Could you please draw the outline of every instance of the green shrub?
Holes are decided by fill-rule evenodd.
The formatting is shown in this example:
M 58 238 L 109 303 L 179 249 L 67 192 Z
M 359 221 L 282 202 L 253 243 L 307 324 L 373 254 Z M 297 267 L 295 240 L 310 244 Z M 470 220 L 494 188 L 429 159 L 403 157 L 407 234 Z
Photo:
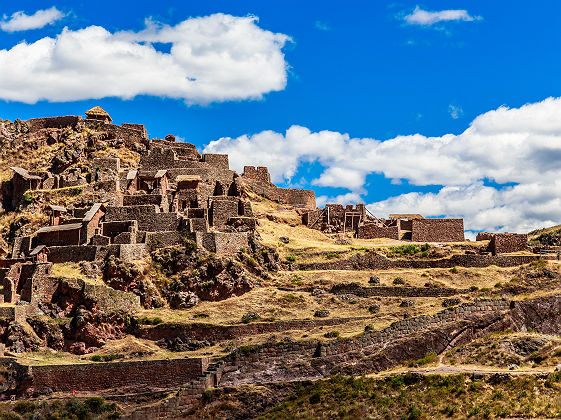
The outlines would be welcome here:
M 411 367 L 426 365 L 435 361 L 438 355 L 434 352 L 429 352 L 422 358 L 415 361 L 410 362 L 409 365 Z
M 327 259 L 330 259 L 337 258 L 338 254 L 334 253 L 328 253 L 326 256 Z
M 252 321 L 260 319 L 261 317 L 259 314 L 255 313 L 249 313 L 242 316 L 241 321 L 246 324 L 251 322 Z
M 280 297 L 278 300 L 281 303 L 285 304 L 296 303 L 300 303 L 304 302 L 304 300 L 303 296 L 297 296 L 290 293 Z
M 15 411 L 20 414 L 31 413 L 36 410 L 37 406 L 34 402 L 30 401 L 19 401 L 15 403 L 14 407 L 14 411 Z
M 402 419 L 407 420 L 415 420 L 420 418 L 422 413 L 421 414 L 421 410 L 415 405 L 411 405 L 413 406 L 410 406 L 406 414 L 402 416 Z
M 450 272 L 454 274 L 458 273 L 458 269 L 455 267 L 454 267 L 450 269 Z
M 291 256 L 287 256 L 286 259 L 286 260 L 288 263 L 292 263 L 296 261 L 296 256 L 292 255 Z
M 94 355 L 90 357 L 90 360 L 96 362 L 100 362 L 102 361 L 102 357 L 99 355 Z
M 186 238 L 184 240 L 184 245 L 186 249 L 187 250 L 185 251 L 194 252 L 197 250 L 197 246 L 196 242 L 193 241 Z
M 393 284 L 396 285 L 401 285 L 405 284 L 405 282 L 403 278 L 401 277 L 396 277 L 395 279 L 394 277 Z
M 319 392 L 315 392 L 310 396 L 309 401 L 312 404 L 316 404 L 320 402 L 321 398 L 320 399 L 320 394 Z

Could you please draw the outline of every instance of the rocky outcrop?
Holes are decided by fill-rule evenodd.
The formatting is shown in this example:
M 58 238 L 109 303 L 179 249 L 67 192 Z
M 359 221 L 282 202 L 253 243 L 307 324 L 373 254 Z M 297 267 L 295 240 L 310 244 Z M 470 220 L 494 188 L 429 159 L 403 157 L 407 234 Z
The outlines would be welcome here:
M 511 309 L 508 314 L 502 322 L 501 329 L 506 329 L 511 328 L 515 331 L 525 331 L 532 329 L 544 334 L 561 334 L 561 296 L 550 296 L 524 301 L 515 301 L 511 302 Z
M 139 297 L 143 307 L 148 309 L 153 308 L 158 308 L 163 306 L 165 302 L 160 295 L 158 290 L 149 278 L 144 273 L 141 267 L 132 263 L 123 261 L 117 258 L 111 257 L 104 263 L 103 275 L 103 279 L 106 284 L 114 289 L 133 293 Z
M 158 249 L 152 253 L 152 258 L 159 270 L 172 279 L 170 283 L 162 287 L 162 292 L 172 307 L 176 308 L 192 306 L 196 301 L 195 297 L 187 293 L 193 294 L 198 298 L 204 300 L 217 301 L 240 295 L 249 291 L 257 284 L 257 280 L 242 263 L 239 258 L 228 258 L 220 257 L 202 250 L 175 246 Z M 255 266 L 260 265 L 255 261 Z

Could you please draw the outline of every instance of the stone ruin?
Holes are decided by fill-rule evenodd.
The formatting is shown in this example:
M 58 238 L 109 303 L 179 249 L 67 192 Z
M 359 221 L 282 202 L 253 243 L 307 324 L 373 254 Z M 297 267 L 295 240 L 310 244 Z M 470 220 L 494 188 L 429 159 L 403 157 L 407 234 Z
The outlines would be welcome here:
M 497 233 L 479 232 L 476 238 L 476 241 L 484 241 L 488 239 L 489 243 L 485 251 L 494 255 L 524 251 L 528 250 L 528 234 L 504 233 Z
M 385 238 L 399 240 L 410 240 L 414 242 L 461 242 L 465 241 L 464 234 L 463 219 L 441 218 L 425 218 L 418 214 L 390 214 L 389 219 L 380 219 L 369 213 L 364 204 L 350 205 L 344 206 L 340 204 L 327 204 L 324 209 L 318 209 L 305 212 L 302 217 L 303 224 L 311 228 L 330 233 L 343 233 L 350 232 L 357 238 L 364 239 Z
M 315 191 L 300 189 L 279 188 L 272 183 L 268 168 L 262 167 L 245 166 L 244 171 L 241 177 L 247 184 L 251 191 L 268 199 L 282 204 L 288 204 L 303 211 L 307 211 L 316 209 Z
M 14 208 L 25 205 L 32 193 L 56 192 L 75 187 L 93 193 L 97 201 L 91 201 L 85 206 L 66 206 L 47 204 L 45 210 L 49 217 L 49 223 L 32 234 L 14 238 L 11 251 L 2 248 L 4 256 L 0 261 L 0 279 L 3 289 L 0 299 L 8 303 L 24 302 L 32 306 L 51 293 L 55 286 L 50 276 L 53 263 L 100 261 L 112 256 L 128 261 L 144 259 L 154 248 L 191 242 L 203 249 L 222 255 L 232 255 L 240 250 L 249 248 L 257 224 L 250 203 L 243 195 L 244 187 L 267 198 L 299 208 L 315 208 L 315 193 L 311 191 L 278 188 L 271 183 L 267 168 L 246 167 L 241 176 L 229 168 L 228 156 L 221 154 L 200 154 L 192 143 L 177 143 L 173 134 L 163 139 L 149 139 L 144 125 L 127 123 L 115 125 L 107 112 L 97 106 L 86 112 L 87 118 L 72 116 L 41 118 L 18 122 L 18 129 L 41 143 L 43 137 L 56 137 L 61 129 L 72 128 L 77 132 L 88 131 L 88 147 L 99 140 L 111 140 L 120 147 L 125 146 L 140 153 L 139 167 L 123 169 L 120 157 L 93 158 L 89 170 L 73 165 L 82 151 L 65 149 L 60 161 L 47 171 L 40 172 L 13 166 L 9 204 Z

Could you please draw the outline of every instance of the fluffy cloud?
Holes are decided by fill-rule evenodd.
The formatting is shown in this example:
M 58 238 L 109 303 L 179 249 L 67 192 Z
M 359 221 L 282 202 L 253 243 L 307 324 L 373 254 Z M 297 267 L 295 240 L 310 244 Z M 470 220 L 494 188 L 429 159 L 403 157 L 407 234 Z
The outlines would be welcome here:
M 54 6 L 50 8 L 36 11 L 33 15 L 28 15 L 21 11 L 16 12 L 9 17 L 4 15 L 0 23 L 0 30 L 7 32 L 12 32 L 23 31 L 42 28 L 55 22 L 63 18 L 65 15 Z
M 415 25 L 430 26 L 436 23 L 450 21 L 472 21 L 482 19 L 477 16 L 472 16 L 465 10 L 454 10 L 428 11 L 422 9 L 417 5 L 412 13 L 404 16 L 404 21 L 409 24 Z
M 268 131 L 233 139 L 225 138 L 210 143 L 204 151 L 230 154 L 232 166 L 240 171 L 243 164 L 264 165 L 269 167 L 275 182 L 283 182 L 294 176 L 302 164 L 318 163 L 323 169 L 317 178 L 310 181 L 310 185 L 344 188 L 350 192 L 331 199 L 323 195 L 318 202 L 338 200 L 342 202 L 357 202 L 366 191 L 366 176 L 375 173 L 382 174 L 394 183 L 405 180 L 410 184 L 421 186 L 432 185 L 441 186 L 437 193 L 409 193 L 370 204 L 369 209 L 378 216 L 386 216 L 391 212 L 418 212 L 427 216 L 460 216 L 466 218 L 466 227 L 471 230 L 527 231 L 545 225 L 558 224 L 561 220 L 561 135 L 561 98 L 549 98 L 539 102 L 512 109 L 501 107 L 478 116 L 463 133 L 457 135 L 447 134 L 440 137 L 427 137 L 419 134 L 397 137 L 384 141 L 367 138 L 352 138 L 347 134 L 327 131 L 313 132 L 304 127 L 292 126 L 284 134 Z
M 33 103 L 40 100 L 69 101 L 115 97 L 130 99 L 137 95 L 149 95 L 181 99 L 191 104 L 260 98 L 265 93 L 284 89 L 287 79 L 287 66 L 282 49 L 290 37 L 261 29 L 255 17 L 236 17 L 219 13 L 208 17 L 191 18 L 172 27 L 148 21 L 145 30 L 138 32 L 127 31 L 112 33 L 97 25 L 74 31 L 66 28 L 55 38 L 45 37 L 31 44 L 24 41 L 7 50 L 0 50 L 0 99 Z M 169 52 L 163 52 L 162 44 L 168 47 Z

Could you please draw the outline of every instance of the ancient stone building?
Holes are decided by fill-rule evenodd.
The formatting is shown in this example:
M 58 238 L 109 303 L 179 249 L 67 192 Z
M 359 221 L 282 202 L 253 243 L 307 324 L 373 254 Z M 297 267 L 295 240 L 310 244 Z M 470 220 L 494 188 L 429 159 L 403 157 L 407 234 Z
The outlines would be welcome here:
M 464 241 L 463 219 L 426 218 L 417 214 L 391 214 L 388 219 L 379 219 L 368 213 L 364 204 L 350 205 L 344 206 L 340 204 L 327 204 L 324 209 L 318 209 L 306 212 L 302 217 L 303 224 L 311 228 L 323 231 L 327 233 L 339 233 L 352 232 L 358 238 L 364 239 L 385 238 L 399 240 L 410 240 L 416 242 L 460 242 Z
M 110 123 L 112 120 L 109 114 L 99 106 L 95 106 L 85 112 L 87 119 L 99 121 L 106 122 Z
M 280 204 L 287 204 L 298 208 L 310 210 L 311 209 L 316 209 L 316 203 L 315 194 L 312 190 L 296 189 L 280 188 L 271 183 L 271 178 L 268 169 L 265 167 L 244 166 L 244 171 L 241 177 L 244 182 L 248 185 L 252 192 L 261 195 L 270 200 L 278 202 Z
M 524 251 L 528 250 L 528 234 L 502 233 L 495 233 L 491 235 L 489 244 L 487 250 L 494 255 L 516 252 Z

